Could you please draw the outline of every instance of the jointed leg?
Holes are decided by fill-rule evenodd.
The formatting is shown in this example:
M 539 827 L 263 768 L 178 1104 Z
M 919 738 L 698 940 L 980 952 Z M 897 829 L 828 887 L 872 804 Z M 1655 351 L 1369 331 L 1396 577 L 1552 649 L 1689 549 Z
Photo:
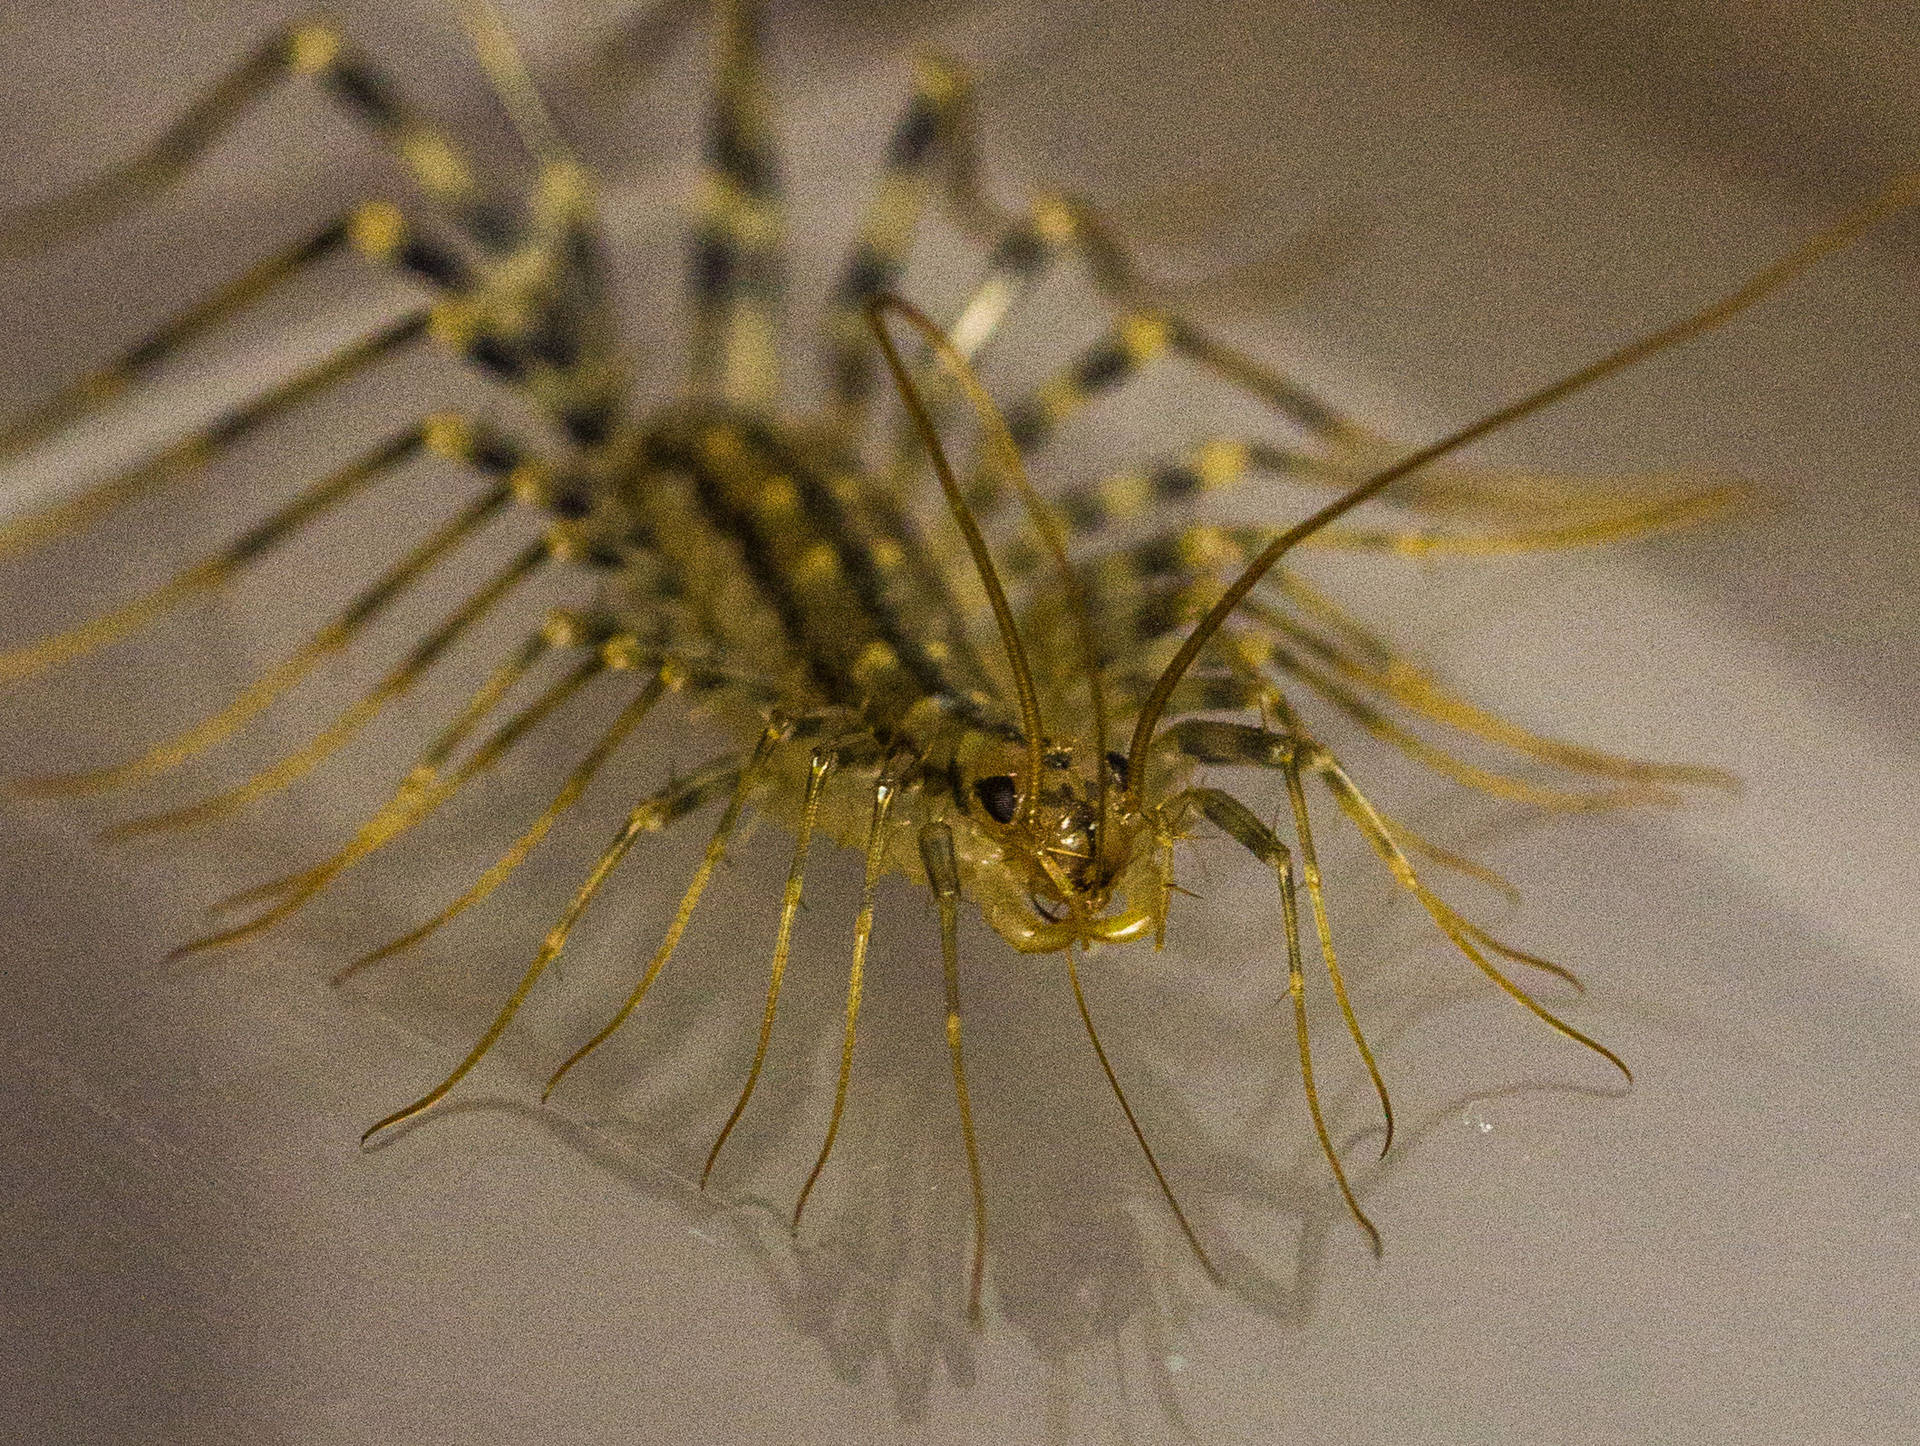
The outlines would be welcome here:
M 215 907 L 222 910 L 256 900 L 275 899 L 273 906 L 247 922 L 189 942 L 174 951 L 174 958 L 184 957 L 255 937 L 298 911 L 345 870 L 414 827 L 471 780 L 489 769 L 542 721 L 606 668 L 598 653 L 579 664 L 499 728 L 456 769 L 442 778 L 435 767 L 422 765 L 412 770 L 386 805 L 367 821 L 343 849 L 317 866 L 237 895 Z
M 962 1018 L 958 981 L 957 931 L 960 882 L 950 829 L 942 823 L 927 824 L 919 834 L 920 853 L 939 909 L 946 1001 L 946 1032 L 971 1190 L 974 1233 L 968 1301 L 968 1317 L 977 1329 L 982 1321 L 982 1296 L 987 1235 L 987 1220 L 983 1181 L 964 1066 Z
M 496 239 L 504 218 L 487 208 L 472 167 L 449 138 L 406 108 L 385 80 L 325 22 L 297 22 L 276 33 L 213 86 L 139 156 L 64 194 L 0 216 L 0 256 L 26 255 L 58 245 L 82 231 L 112 220 L 173 184 L 266 95 L 289 77 L 307 76 L 381 140 L 427 196 L 447 209 L 475 239 Z
M 251 684 L 228 707 L 130 763 L 49 779 L 24 786 L 37 793 L 93 792 L 124 786 L 165 772 L 225 738 L 303 678 L 326 656 L 344 649 L 365 626 L 465 540 L 502 511 L 514 495 L 511 480 L 501 480 L 412 551 L 292 655 Z M 441 455 L 484 469 L 485 456 L 473 450 L 473 432 L 462 426 L 432 418 L 420 428 L 420 441 Z M 411 445 L 389 446 L 373 454 L 376 462 L 410 454 Z
M 0 522 L 0 556 L 87 526 L 127 502 L 156 491 L 195 472 L 211 456 L 308 397 L 405 347 L 427 332 L 431 313 L 425 307 L 410 313 L 325 358 L 221 416 L 129 470 L 61 502 Z
M 773 748 L 786 736 L 785 724 L 770 724 L 745 767 L 728 772 L 733 784 L 733 794 L 709 842 L 704 857 L 681 900 L 672 922 L 638 984 L 609 1021 L 551 1075 L 542 1092 L 543 1103 L 552 1094 L 566 1074 L 614 1035 L 643 1000 L 671 958 L 711 878 L 723 859 L 740 817 L 761 778 Z
M 560 790 L 535 821 L 508 850 L 485 871 L 472 887 L 432 919 L 366 954 L 335 973 L 331 982 L 340 984 L 364 968 L 413 947 L 466 910 L 489 896 L 534 850 L 559 818 L 575 804 L 602 766 L 651 711 L 670 686 L 670 670 L 657 668 L 644 688 L 626 707 L 570 774 Z
M 196 595 L 215 590 L 314 519 L 351 498 L 375 479 L 417 455 L 426 442 L 427 427 L 418 424 L 309 486 L 292 501 L 210 557 L 185 569 L 155 590 L 59 634 L 0 653 L 0 682 L 11 682 L 93 652 L 121 638 Z
M 754 1093 L 769 1047 L 781 987 L 790 952 L 792 927 L 800 905 L 805 867 L 823 791 L 836 759 L 830 747 L 817 748 L 811 760 L 800 821 L 796 832 L 794 852 L 785 888 L 770 971 L 765 1009 L 753 1060 L 738 1100 L 711 1147 L 702 1170 L 700 1185 L 703 1191 L 717 1159 Z
M 828 311 L 826 332 L 831 354 L 832 398 L 829 415 L 845 433 L 855 434 L 871 392 L 875 373 L 872 338 L 865 319 L 866 306 L 875 296 L 894 290 L 907 265 L 909 253 L 933 185 L 935 168 L 944 161 L 958 176 L 971 162 L 970 85 L 963 71 L 941 57 L 922 56 L 915 65 L 915 93 L 892 133 L 884 169 Z
M 693 391 L 744 406 L 769 406 L 778 393 L 777 330 L 783 268 L 779 185 L 769 103 L 760 64 L 759 35 L 764 16 L 757 0 L 722 0 L 719 9 L 713 106 L 709 120 L 699 224 L 690 261 L 696 317 L 692 342 Z
M 1176 812 L 1190 805 L 1275 871 L 1281 896 L 1288 961 L 1288 979 L 1303 1088 L 1316 1135 L 1349 1211 L 1367 1235 L 1376 1255 L 1382 1247 L 1379 1232 L 1359 1205 L 1327 1129 L 1314 1078 L 1307 1014 L 1297 898 L 1291 854 L 1277 836 L 1238 800 L 1218 789 L 1199 788 L 1190 791 L 1169 805 Z M 1367 1067 L 1386 1117 L 1388 1144 L 1392 1133 L 1392 1113 L 1386 1090 L 1352 1012 L 1334 960 L 1319 889 L 1311 881 L 1317 879 L 1317 866 L 1309 864 L 1310 891 L 1329 974 L 1352 1036 Z M 1304 859 L 1310 850 L 1309 836 L 1303 829 L 1300 836 Z
M 897 792 L 897 784 L 890 771 L 884 769 L 876 783 L 864 853 L 865 863 L 862 899 L 856 923 L 847 991 L 843 1043 L 832 1110 L 821 1149 L 798 1197 L 792 1216 L 791 1229 L 797 1234 L 806 1204 L 826 1165 L 838 1134 L 848 1093 L 863 994 L 864 964 L 874 925 L 875 896 L 883 865 L 886 822 Z
M 609 876 L 642 834 L 655 832 L 704 803 L 717 785 L 723 786 L 735 777 L 734 770 L 709 768 L 670 793 L 649 800 L 634 810 L 577 891 L 567 909 L 548 933 L 537 954 L 507 1002 L 483 1036 L 445 1079 L 422 1097 L 370 1126 L 362 1135 L 363 1143 L 382 1131 L 418 1115 L 443 1099 L 498 1041 L 543 974 L 564 947 L 569 934 Z
M 303 747 L 265 767 L 240 784 L 198 802 L 112 827 L 102 837 L 108 840 L 191 827 L 230 815 L 259 799 L 286 788 L 345 745 L 393 701 L 405 695 L 458 638 L 490 612 L 551 556 L 544 540 L 529 546 L 465 601 L 376 684 Z

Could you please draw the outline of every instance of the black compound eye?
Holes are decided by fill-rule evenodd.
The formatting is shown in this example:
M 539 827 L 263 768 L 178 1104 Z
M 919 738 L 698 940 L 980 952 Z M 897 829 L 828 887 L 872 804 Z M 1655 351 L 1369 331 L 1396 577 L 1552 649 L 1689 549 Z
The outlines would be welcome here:
M 1012 823 L 1018 806 L 1018 794 L 1012 775 L 999 775 L 978 780 L 974 785 L 975 795 L 986 812 L 995 822 L 1004 825 Z
M 1126 757 L 1116 752 L 1108 752 L 1105 756 L 1111 774 L 1120 784 L 1124 788 L 1128 782 L 1128 761 Z

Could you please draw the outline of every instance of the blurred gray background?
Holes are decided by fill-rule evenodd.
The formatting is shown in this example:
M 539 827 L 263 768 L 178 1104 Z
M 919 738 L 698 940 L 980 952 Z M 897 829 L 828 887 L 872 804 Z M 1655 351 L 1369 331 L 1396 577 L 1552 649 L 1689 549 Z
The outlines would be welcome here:
M 1087 986 L 1144 1121 L 1231 1279 L 1215 1291 L 1186 1256 L 1091 1059 L 1058 972 L 969 933 L 965 971 L 993 1239 L 984 1335 L 962 1321 L 967 1216 L 942 1044 L 931 910 L 904 888 L 885 898 L 849 1131 L 798 1249 L 779 1223 L 819 1136 L 857 878 L 845 856 L 817 863 L 768 1080 L 707 1197 L 689 1184 L 750 1056 L 786 843 L 770 829 L 742 853 L 644 1023 L 544 1113 L 537 1083 L 625 990 L 694 861 L 701 826 L 626 872 L 515 1036 L 439 1118 L 363 1154 L 359 1130 L 439 1077 L 479 1029 L 628 801 L 667 768 L 703 758 L 697 725 L 665 727 L 603 781 L 523 877 L 428 948 L 343 992 L 322 982 L 336 964 L 439 907 L 528 820 L 611 711 L 584 707 L 404 851 L 267 940 L 197 969 L 159 968 L 210 898 L 315 856 L 346 832 L 518 623 L 481 636 L 359 749 L 247 823 L 171 844 L 105 851 L 89 835 L 110 818 L 193 794 L 296 745 L 451 603 L 431 589 L 191 778 L 110 809 L 8 803 L 0 1336 L 0 1408 L 30 1441 L 923 1441 L 1834 1442 L 1905 1438 L 1916 1415 L 1920 1174 L 1902 1143 L 1920 1123 L 1914 752 L 1919 225 L 1901 221 L 1723 332 L 1485 445 L 1482 460 L 1576 472 L 1737 474 L 1757 499 L 1731 520 L 1609 552 L 1483 564 L 1316 563 L 1326 584 L 1479 699 L 1539 728 L 1631 753 L 1731 767 L 1748 789 L 1676 810 L 1530 826 L 1354 744 L 1354 760 L 1425 829 L 1512 874 L 1527 904 L 1456 889 L 1510 938 L 1582 970 L 1590 993 L 1566 1008 L 1636 1065 L 1633 1092 L 1480 983 L 1329 824 L 1326 854 L 1357 993 L 1403 1115 L 1403 1143 L 1370 1165 L 1369 1093 L 1327 1020 L 1323 1085 L 1387 1255 L 1365 1253 L 1314 1151 L 1290 1060 L 1270 884 L 1224 849 L 1200 849 L 1168 952 L 1098 955 Z M 1901 5 L 863 4 L 776 6 L 773 48 L 796 229 L 796 335 L 825 289 L 922 41 L 975 66 L 996 193 L 1061 183 L 1111 208 L 1184 305 L 1397 436 L 1426 438 L 1701 303 L 1920 156 L 1912 17 Z M 288 91 L 161 203 L 61 254 L 5 265 L 0 403 L 19 407 L 356 197 L 394 191 L 392 170 L 313 96 Z M 219 703 L 457 500 L 423 465 L 218 601 L 4 702 L 9 774 L 115 757 Z M 679 249 L 703 84 L 698 8 L 560 0 L 508 9 L 569 130 L 598 167 L 643 389 L 663 395 L 677 379 Z M 272 4 L 0 8 L 8 203 L 46 194 L 128 154 L 290 10 Z M 4 565 L 10 643 L 158 579 L 422 406 L 506 406 L 452 367 L 422 357 L 357 381 L 102 532 Z M 393 308 L 395 295 L 339 267 L 271 303 L 85 434 L 14 469 L 11 488 L 113 464 Z M 338 8 L 354 37 L 439 116 L 509 154 L 449 11 L 372 2 Z M 1041 472 L 1048 484 L 1258 418 L 1214 384 L 1171 374 L 1087 415 Z M 1049 291 L 1009 337 L 997 382 L 1037 376 L 1097 323 L 1072 290 Z M 951 298 L 968 276 L 965 248 L 936 234 L 914 272 L 917 295 Z M 1269 516 L 1304 500 L 1278 490 L 1246 501 Z

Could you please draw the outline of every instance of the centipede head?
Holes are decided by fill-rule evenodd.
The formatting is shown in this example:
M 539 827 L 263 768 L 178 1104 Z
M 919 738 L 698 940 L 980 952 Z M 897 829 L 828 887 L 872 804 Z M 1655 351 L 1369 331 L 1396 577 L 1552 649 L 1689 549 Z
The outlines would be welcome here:
M 1023 748 L 989 744 L 967 760 L 960 780 L 975 838 L 974 857 L 982 866 L 971 871 L 984 916 L 1009 943 L 1023 952 L 1046 952 L 1097 942 L 1122 942 L 1141 937 L 1155 926 L 1164 892 L 1150 814 L 1130 804 L 1111 786 L 1103 791 L 1099 758 L 1069 744 L 1048 744 L 1035 797 L 1026 797 L 1020 765 Z M 1124 760 L 1113 754 L 1105 760 L 1108 783 L 1124 778 Z

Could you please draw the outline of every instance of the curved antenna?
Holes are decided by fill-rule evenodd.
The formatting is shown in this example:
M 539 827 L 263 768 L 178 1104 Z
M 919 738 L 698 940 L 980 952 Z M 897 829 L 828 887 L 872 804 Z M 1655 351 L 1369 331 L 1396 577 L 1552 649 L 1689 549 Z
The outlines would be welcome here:
M 1015 683 L 1027 748 L 1024 770 L 1023 823 L 1037 803 L 1042 765 L 1043 725 L 1031 670 L 1003 587 L 975 517 L 963 497 L 931 417 L 882 319 L 887 311 L 898 312 L 932 341 L 950 346 L 935 325 L 910 304 L 887 292 L 873 297 L 866 306 L 867 321 L 880 346 L 899 393 L 930 456 L 948 505 L 965 539 L 984 590 L 992 607 Z
M 1415 452 L 1371 476 L 1274 539 L 1221 596 L 1194 629 L 1158 679 L 1139 716 L 1128 750 L 1128 780 L 1140 777 L 1139 766 L 1171 694 L 1198 655 L 1242 601 L 1288 550 L 1411 472 L 1638 363 L 1722 325 L 1821 260 L 1844 247 L 1880 221 L 1920 201 L 1920 168 L 1899 174 L 1871 198 L 1755 274 L 1737 288 L 1680 321 L 1646 335 Z
M 893 310 L 920 331 L 945 371 L 959 384 L 977 415 L 1002 473 L 1013 485 L 1053 561 L 1065 591 L 1083 667 L 1088 679 L 1097 763 L 1097 816 L 1104 824 L 1108 817 L 1109 779 L 1107 709 L 1084 589 L 1067 556 L 1059 523 L 1033 487 L 1025 471 L 1018 448 L 1003 416 L 968 359 L 935 323 L 910 303 L 888 292 L 874 298 L 868 307 L 876 332 L 881 309 Z M 881 335 L 897 379 L 906 385 L 897 355 Z M 918 426 L 926 414 L 917 397 L 908 403 Z M 957 487 L 949 487 L 949 473 L 941 471 L 951 504 L 958 499 Z M 962 528 L 969 531 L 969 546 L 979 530 L 970 517 Z M 923 438 L 928 438 L 930 423 L 921 427 Z M 1097 835 L 1103 842 L 1109 832 L 1103 827 Z M 1002 630 L 1011 630 L 1010 612 Z M 1038 790 L 1026 794 L 1031 800 Z

